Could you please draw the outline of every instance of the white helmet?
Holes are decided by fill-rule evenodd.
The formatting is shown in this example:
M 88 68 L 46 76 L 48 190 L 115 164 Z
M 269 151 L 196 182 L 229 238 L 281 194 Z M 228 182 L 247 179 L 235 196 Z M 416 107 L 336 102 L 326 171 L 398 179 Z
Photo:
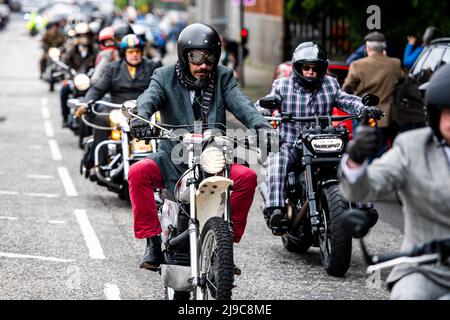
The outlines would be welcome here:
M 85 34 L 91 33 L 91 31 L 88 24 L 83 22 L 82 22 L 75 25 L 75 33 L 76 35 Z

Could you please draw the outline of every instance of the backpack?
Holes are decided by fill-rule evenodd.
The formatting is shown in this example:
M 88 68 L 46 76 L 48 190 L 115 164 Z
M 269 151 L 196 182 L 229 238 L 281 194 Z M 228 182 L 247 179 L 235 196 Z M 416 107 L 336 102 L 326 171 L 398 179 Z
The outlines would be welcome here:
M 409 123 L 426 123 L 426 117 L 423 103 L 423 99 L 419 90 L 419 84 L 414 78 L 407 76 L 399 79 L 394 92 L 394 100 L 392 108 L 392 121 L 397 123 L 400 126 Z

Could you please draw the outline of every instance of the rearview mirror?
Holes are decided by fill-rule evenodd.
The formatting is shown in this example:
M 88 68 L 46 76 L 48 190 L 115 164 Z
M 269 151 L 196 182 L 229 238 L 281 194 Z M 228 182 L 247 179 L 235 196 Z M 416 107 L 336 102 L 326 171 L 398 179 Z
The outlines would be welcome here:
M 368 106 L 376 106 L 378 105 L 380 100 L 378 96 L 371 94 L 367 93 L 362 96 L 362 101 L 363 105 Z
M 281 102 L 278 98 L 274 97 L 267 97 L 259 100 L 259 106 L 265 109 L 275 109 L 280 107 L 281 106 Z
M 132 119 L 134 114 L 135 116 L 137 113 L 137 105 L 136 100 L 127 100 L 129 101 L 125 101 L 122 106 L 122 112 L 124 116 L 128 119 Z

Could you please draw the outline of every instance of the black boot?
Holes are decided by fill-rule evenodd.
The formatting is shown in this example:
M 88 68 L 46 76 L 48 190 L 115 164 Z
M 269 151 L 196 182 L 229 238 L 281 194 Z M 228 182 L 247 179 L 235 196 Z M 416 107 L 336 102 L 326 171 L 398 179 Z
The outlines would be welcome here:
M 269 207 L 264 210 L 264 216 L 266 220 L 266 222 L 268 226 L 272 231 L 274 235 L 279 236 L 283 235 L 286 232 L 287 228 L 287 224 L 286 215 L 284 211 L 284 208 L 280 207 Z
M 140 263 L 140 268 L 148 269 L 156 272 L 160 265 L 163 261 L 163 256 L 161 248 L 161 237 L 158 235 L 147 239 L 147 245 L 145 253 L 141 265 Z
M 234 264 L 233 269 L 233 271 L 234 275 L 239 276 L 240 276 L 242 272 L 240 268 Z

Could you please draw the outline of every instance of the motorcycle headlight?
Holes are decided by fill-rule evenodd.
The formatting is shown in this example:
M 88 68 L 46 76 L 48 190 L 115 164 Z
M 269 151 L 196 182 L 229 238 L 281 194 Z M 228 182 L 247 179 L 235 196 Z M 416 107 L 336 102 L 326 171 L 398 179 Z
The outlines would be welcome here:
M 90 81 L 89 77 L 85 74 L 77 74 L 74 78 L 73 83 L 74 81 L 74 85 L 78 91 L 86 91 L 90 86 Z
M 344 144 L 344 142 L 341 138 L 337 137 L 320 137 L 320 136 L 312 139 L 310 143 L 312 147 L 315 152 L 332 153 L 341 152 L 343 148 Z
M 61 53 L 59 49 L 53 47 L 49 49 L 48 52 L 49 57 L 53 60 L 57 60 L 60 56 Z
M 215 147 L 207 147 L 202 153 L 200 159 L 200 164 L 203 170 L 210 174 L 216 174 L 220 172 L 224 169 L 225 165 L 225 156 L 224 156 L 222 151 Z
M 111 122 L 115 125 L 117 125 L 121 123 L 122 118 L 122 114 L 121 110 L 115 109 L 117 110 L 112 110 L 109 114 L 109 118 Z

